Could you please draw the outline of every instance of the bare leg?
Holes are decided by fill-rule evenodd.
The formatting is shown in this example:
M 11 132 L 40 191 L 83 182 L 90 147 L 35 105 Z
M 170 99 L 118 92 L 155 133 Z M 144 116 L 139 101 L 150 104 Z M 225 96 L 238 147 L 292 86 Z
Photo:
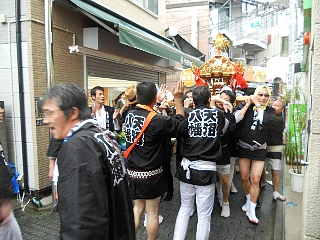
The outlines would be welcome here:
M 257 224 L 259 221 L 256 216 L 255 210 L 256 208 L 257 201 L 260 190 L 260 186 L 259 185 L 261 176 L 264 166 L 264 161 L 252 160 L 251 168 L 250 187 L 250 202 L 248 210 L 246 214 L 250 221 Z
M 138 199 L 134 200 L 134 214 L 135 230 L 137 231 L 139 227 L 140 223 L 141 216 L 145 209 L 145 206 L 146 204 L 144 199 Z
M 242 207 L 242 211 L 246 212 L 249 210 L 250 202 L 250 183 L 249 179 L 250 171 L 251 160 L 246 158 L 240 158 L 239 161 L 240 172 L 241 178 L 242 187 L 245 193 L 246 197 L 246 202 Z
M 250 170 L 251 160 L 246 158 L 240 158 L 239 161 L 240 173 L 241 177 L 241 181 L 242 187 L 246 195 L 248 195 L 250 192 L 250 183 L 249 178 Z
M 230 191 L 229 176 L 229 174 L 219 174 L 220 182 L 222 186 L 223 197 L 223 201 L 224 203 L 228 202 L 228 199 Z
M 273 192 L 277 192 L 278 190 L 278 188 L 280 180 L 280 175 L 278 170 L 272 170 L 272 178 L 273 188 Z
M 285 196 L 281 195 L 278 191 L 279 184 L 280 182 L 280 174 L 279 170 L 273 170 L 272 168 L 272 173 L 273 189 L 273 197 L 275 200 L 280 199 L 278 200 L 284 201 L 286 200 Z
M 159 207 L 160 197 L 159 197 L 155 199 L 145 200 L 146 204 L 145 208 L 148 216 L 147 226 L 146 228 L 148 236 L 148 240 L 152 240 L 156 239 L 158 232 L 159 224 L 158 215 L 158 211 Z
M 251 170 L 250 187 L 250 192 L 251 200 L 253 203 L 257 203 L 258 195 L 259 197 L 260 188 L 259 184 L 261 176 L 264 166 L 264 161 L 254 160 L 252 160 Z
M 230 215 L 230 209 L 228 199 L 230 192 L 229 174 L 219 174 L 220 180 L 221 185 L 223 194 L 223 203 L 221 204 L 222 208 L 221 215 L 223 217 L 229 217 Z
M 135 200 L 134 201 L 134 217 L 135 227 L 135 231 L 137 231 L 139 227 L 140 223 L 140 220 L 141 216 L 145 209 L 146 204 L 144 199 L 137 199 Z

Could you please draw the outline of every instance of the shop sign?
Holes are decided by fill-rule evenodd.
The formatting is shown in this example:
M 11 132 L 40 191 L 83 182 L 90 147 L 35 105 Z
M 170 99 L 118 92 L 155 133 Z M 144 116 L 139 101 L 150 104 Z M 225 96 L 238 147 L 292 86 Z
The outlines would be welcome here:
M 190 67 L 192 66 L 193 62 L 183 57 L 181 57 L 181 64 L 185 66 Z
M 245 73 L 245 78 L 247 82 L 266 82 L 266 67 L 250 66 L 246 66 Z
M 191 87 L 195 85 L 196 84 L 195 80 L 195 76 L 192 71 L 191 68 L 189 68 L 184 70 L 183 70 L 180 75 L 180 79 L 184 84 L 187 87 Z
M 293 132 L 292 139 L 288 140 L 294 143 L 298 143 L 297 147 L 298 146 L 300 146 L 300 142 L 304 147 L 304 145 L 306 134 L 305 129 L 301 129 L 301 124 L 299 124 L 299 120 L 302 119 L 306 119 L 306 111 L 307 107 L 306 104 L 289 104 L 289 115 L 288 117 L 289 131 Z M 300 154 L 304 154 L 303 152 Z

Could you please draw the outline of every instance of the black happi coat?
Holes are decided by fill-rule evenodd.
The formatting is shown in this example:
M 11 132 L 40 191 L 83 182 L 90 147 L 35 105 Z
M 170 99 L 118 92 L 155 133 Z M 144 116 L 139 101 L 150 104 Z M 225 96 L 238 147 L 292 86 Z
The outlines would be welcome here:
M 221 157 L 220 136 L 224 134 L 228 123 L 225 120 L 222 111 L 203 106 L 191 110 L 188 114 L 188 136 L 184 138 L 183 149 L 183 157 L 185 157 L 191 161 L 202 160 L 215 162 L 219 160 Z M 193 169 L 190 169 L 191 179 L 186 179 L 186 172 L 180 164 L 176 175 L 180 181 L 200 186 L 213 184 L 216 176 L 214 171 L 201 171 Z
M 283 145 L 283 137 L 284 123 L 284 119 L 282 115 L 282 113 L 278 114 L 276 114 L 274 120 L 271 122 L 269 139 L 267 144 L 268 146 Z
M 104 138 L 104 134 L 100 132 L 96 126 L 89 122 L 85 124 L 70 137 L 67 142 L 62 145 L 57 157 L 59 172 L 58 188 L 59 198 L 59 208 L 61 224 L 60 234 L 62 239 L 107 239 L 135 239 L 135 234 L 133 214 L 133 207 L 129 190 L 127 178 L 117 154 L 111 143 Z M 105 168 L 101 165 L 104 164 Z
M 187 131 L 187 121 L 182 115 L 176 115 L 172 117 L 159 114 L 157 114 L 150 122 L 143 135 L 138 142 L 129 155 L 127 164 L 128 168 L 139 170 L 152 170 L 160 167 L 166 159 L 165 157 L 168 141 L 168 137 L 174 138 L 180 136 L 186 135 Z M 140 132 L 149 112 L 148 111 L 137 107 L 136 109 L 130 110 L 126 118 L 125 124 L 126 140 L 127 149 L 130 147 Z
M 252 141 L 255 141 L 261 144 L 267 143 L 270 127 L 270 125 L 273 120 L 275 115 L 275 111 L 272 107 L 268 106 L 266 108 L 264 111 L 263 121 L 262 124 L 257 120 L 256 122 L 254 119 L 254 113 L 257 112 L 253 110 L 254 105 L 252 103 L 248 108 L 245 115 L 243 119 L 237 123 L 237 127 L 238 126 L 240 130 L 239 135 L 239 139 L 246 143 L 251 145 L 255 145 L 256 144 Z M 245 104 L 246 103 L 241 103 L 237 106 L 237 110 L 241 110 Z
M 229 123 L 227 131 L 221 138 L 221 146 L 222 156 L 220 160 L 218 162 L 217 160 L 217 165 L 223 165 L 230 164 L 231 149 L 232 150 L 233 150 L 234 144 L 234 136 L 236 128 L 236 122 L 234 114 L 229 112 L 228 113 L 224 112 L 223 111 L 223 115 L 229 122 Z
M 283 145 L 283 131 L 285 126 L 284 125 L 284 119 L 282 115 L 282 113 L 278 114 L 276 114 L 274 119 L 271 123 L 269 135 L 269 139 L 267 145 L 270 146 L 276 146 Z M 273 152 L 267 151 L 267 156 L 268 158 L 279 159 L 281 160 L 282 156 L 282 152 L 281 151 L 277 152 Z

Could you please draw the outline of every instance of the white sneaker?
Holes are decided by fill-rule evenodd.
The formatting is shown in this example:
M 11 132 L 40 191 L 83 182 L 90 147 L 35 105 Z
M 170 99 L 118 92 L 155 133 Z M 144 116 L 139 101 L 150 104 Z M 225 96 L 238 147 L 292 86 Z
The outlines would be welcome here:
M 239 192 L 238 191 L 233 182 L 232 181 L 230 188 L 230 192 L 235 194 L 235 193 Z
M 164 219 L 162 215 L 158 215 L 158 220 L 160 225 L 162 223 Z M 147 225 L 147 214 L 145 213 L 144 227 L 148 226 Z
M 240 170 L 239 166 L 235 166 L 236 172 L 236 173 L 240 172 Z
M 230 211 L 229 202 L 225 203 L 223 201 L 222 205 L 222 209 L 221 214 L 222 217 L 229 217 L 230 215 Z

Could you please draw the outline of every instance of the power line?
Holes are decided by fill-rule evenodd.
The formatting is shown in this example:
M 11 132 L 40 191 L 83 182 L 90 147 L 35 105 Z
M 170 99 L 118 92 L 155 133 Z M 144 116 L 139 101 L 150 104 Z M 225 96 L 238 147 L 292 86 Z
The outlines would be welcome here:
M 184 15 L 183 18 L 185 18 L 185 14 L 189 12 L 189 13 L 192 11 L 178 10 L 174 10 L 173 12 L 171 8 L 169 13 L 169 10 L 166 15 L 170 14 L 169 17 L 167 16 L 166 19 L 177 19 L 174 21 L 169 22 L 172 24 L 179 22 L 181 22 L 181 17 L 178 16 Z M 210 14 L 210 12 L 214 10 L 204 9 L 202 9 L 197 11 L 197 14 L 201 16 L 201 15 L 205 15 L 207 12 L 209 16 Z M 234 4 L 236 5 L 232 5 L 231 8 L 239 8 L 241 4 Z M 230 6 L 225 6 L 224 8 L 230 9 Z M 171 16 L 174 14 L 175 14 L 175 16 Z M 179 17 L 174 17 L 177 16 Z M 218 9 L 217 7 L 216 9 Z
M 263 6 L 269 6 L 269 8 L 273 8 L 275 10 L 282 10 L 287 9 L 287 7 L 276 4 L 269 4 L 269 1 L 268 4 Z M 172 13 L 176 13 L 186 14 L 186 11 L 180 10 L 182 11 L 177 10 L 168 12 L 169 13 L 172 15 Z M 197 12 L 197 14 L 201 15 L 203 13 L 207 13 L 207 11 L 210 15 L 210 11 L 207 10 L 209 9 L 203 9 Z M 173 23 L 180 22 L 181 20 L 181 18 L 177 17 L 167 17 L 167 19 L 177 19 L 176 21 L 170 22 Z M 233 8 L 239 8 L 239 5 L 244 3 L 245 5 L 246 3 L 246 2 L 242 0 L 240 4 L 236 4 L 231 6 L 231 10 Z M 254 5 L 257 5 L 261 3 L 259 1 L 251 0 L 247 0 L 250 1 L 252 3 L 258 3 Z M 224 8 L 229 8 L 230 10 L 230 6 L 228 6 Z M 260 15 L 262 14 L 261 12 Z M 259 16 L 258 13 L 257 15 Z
M 222 26 L 228 23 L 236 25 L 234 24 L 236 24 L 241 21 L 243 21 L 244 18 L 247 18 L 247 16 L 240 16 L 242 17 L 238 17 L 232 20 L 220 21 L 214 25 L 216 25 L 217 26 L 212 26 L 212 25 L 205 28 L 201 28 L 200 32 L 199 30 L 198 33 L 198 34 L 202 33 L 206 33 L 212 30 L 217 30 Z M 179 32 L 181 36 L 182 35 L 187 36 L 192 34 L 190 32 L 191 24 L 189 24 L 179 28 Z M 279 9 L 274 9 L 272 13 L 269 18 L 268 20 L 267 18 L 266 25 L 269 21 L 273 20 L 273 16 L 277 14 L 277 13 L 273 12 Z M 251 18 L 262 16 L 266 13 L 262 12 Z M 201 21 L 197 22 L 199 23 L 201 23 L 209 20 L 206 19 Z M 181 21 L 181 19 L 177 19 L 177 21 Z M 172 24 L 172 22 L 168 23 L 171 24 Z M 183 30 L 186 29 L 186 31 Z M 268 17 L 267 15 L 266 17 Z

